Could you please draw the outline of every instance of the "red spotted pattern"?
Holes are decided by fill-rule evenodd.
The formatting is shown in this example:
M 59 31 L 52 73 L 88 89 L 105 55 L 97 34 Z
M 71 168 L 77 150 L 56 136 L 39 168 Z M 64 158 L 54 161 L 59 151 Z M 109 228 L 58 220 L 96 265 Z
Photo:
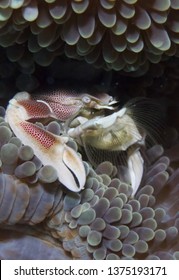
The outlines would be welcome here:
M 71 102 L 73 98 L 80 97 L 80 94 L 75 92 L 76 91 L 68 91 L 70 92 L 63 90 L 53 90 L 55 91 L 50 91 L 44 94 L 32 95 L 32 98 L 35 99 L 40 99 L 49 102 L 59 103 L 65 105 L 65 104 L 67 105 Z
M 48 149 L 55 144 L 56 140 L 54 136 L 47 132 L 42 129 L 34 124 L 26 122 L 21 122 L 20 125 L 24 130 L 27 133 L 46 149 Z
M 49 116 L 51 112 L 50 111 L 49 107 L 45 104 L 41 102 L 37 102 L 32 100 L 22 100 L 24 101 L 19 101 L 18 103 L 23 106 L 26 110 L 29 117 L 30 118 L 45 118 Z
M 82 104 L 82 103 L 77 104 L 79 103 L 73 98 L 81 97 L 79 96 L 81 95 L 75 92 L 59 91 L 53 91 L 46 94 L 32 95 L 33 100 L 38 100 L 36 99 L 42 100 L 48 103 L 48 104 L 53 111 L 54 114 L 56 118 L 62 121 L 66 121 L 77 113 L 78 113 L 81 108 Z M 74 103 L 74 105 L 71 104 Z M 76 105 L 75 103 L 76 101 Z
M 69 118 L 73 116 L 78 112 L 79 112 L 80 108 L 79 106 L 75 106 L 69 105 L 71 106 L 64 105 L 58 104 L 60 103 L 55 103 L 49 102 L 49 104 L 53 111 L 57 119 L 62 120 L 60 121 L 65 121 L 69 119 Z

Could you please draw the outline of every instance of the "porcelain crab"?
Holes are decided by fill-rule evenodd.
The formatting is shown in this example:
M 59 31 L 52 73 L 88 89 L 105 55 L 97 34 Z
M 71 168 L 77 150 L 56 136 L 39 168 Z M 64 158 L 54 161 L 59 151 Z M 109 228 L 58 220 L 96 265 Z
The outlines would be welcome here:
M 43 165 L 51 165 L 57 170 L 58 178 L 61 183 L 70 190 L 74 192 L 78 192 L 84 188 L 86 178 L 85 169 L 82 160 L 76 152 L 66 144 L 69 139 L 69 135 L 63 135 L 57 136 L 39 127 L 31 121 L 41 119 L 53 118 L 65 123 L 65 127 L 68 127 L 69 122 L 79 115 L 90 118 L 94 116 L 96 112 L 93 110 L 113 109 L 112 105 L 116 103 L 111 96 L 102 93 L 98 98 L 85 93 L 69 93 L 65 91 L 57 91 L 50 94 L 31 95 L 26 92 L 17 93 L 9 102 L 6 112 L 5 118 L 16 136 L 21 140 L 24 145 L 28 145 L 32 147 L 37 157 L 41 160 Z
M 77 192 L 84 188 L 86 178 L 85 169 L 82 160 L 76 152 L 66 144 L 70 138 L 75 139 L 84 149 L 89 160 L 94 166 L 106 160 L 110 161 L 116 166 L 126 166 L 128 170 L 131 184 L 134 196 L 139 186 L 143 175 L 144 165 L 144 161 L 141 152 L 149 139 L 155 139 L 158 132 L 160 113 L 159 108 L 151 99 L 141 98 L 129 101 L 121 110 L 112 106 L 118 102 L 107 94 L 102 94 L 93 96 L 85 93 L 69 93 L 65 91 L 56 91 L 49 94 L 30 95 L 28 92 L 21 92 L 17 94 L 10 100 L 9 105 L 6 111 L 6 119 L 9 123 L 13 131 L 21 140 L 23 144 L 28 145 L 32 147 L 37 157 L 41 159 L 43 165 L 51 165 L 57 170 L 59 181 L 72 191 Z M 47 119 L 52 118 L 58 120 L 63 126 L 61 135 L 57 136 L 37 126 L 33 121 L 39 119 Z M 105 115 L 105 109 L 115 110 L 112 114 Z

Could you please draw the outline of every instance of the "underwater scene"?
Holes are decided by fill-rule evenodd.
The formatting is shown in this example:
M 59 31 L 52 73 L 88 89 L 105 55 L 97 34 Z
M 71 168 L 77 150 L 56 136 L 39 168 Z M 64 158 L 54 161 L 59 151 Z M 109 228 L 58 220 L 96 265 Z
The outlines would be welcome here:
M 179 0 L 173 0 L 95 0 L 2 0 L 0 4 L 0 260 L 156 260 L 179 260 L 179 73 Z

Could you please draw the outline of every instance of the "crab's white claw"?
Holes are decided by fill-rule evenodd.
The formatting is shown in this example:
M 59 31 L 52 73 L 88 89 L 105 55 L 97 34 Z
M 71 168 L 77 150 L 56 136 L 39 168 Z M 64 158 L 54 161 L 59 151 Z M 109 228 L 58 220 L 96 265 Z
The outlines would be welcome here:
M 65 146 L 63 154 L 63 162 L 66 167 L 70 171 L 71 175 L 71 176 L 68 177 L 66 173 L 65 178 L 65 182 L 66 186 L 68 183 L 69 187 L 68 186 L 69 190 L 71 185 L 71 190 L 75 192 L 79 192 L 80 190 L 84 188 L 85 183 L 86 179 L 86 175 L 85 171 L 84 166 L 81 159 L 79 157 L 74 150 L 66 145 Z M 73 178 L 70 177 L 73 176 Z M 71 180 L 71 184 L 70 182 Z
M 85 121 L 81 121 L 81 124 L 74 128 L 69 129 L 68 131 L 68 135 L 73 138 L 77 138 L 81 135 L 82 135 L 85 130 L 90 129 L 95 129 L 99 128 L 99 127 L 103 129 L 107 129 L 111 126 L 115 125 L 117 118 L 121 118 L 126 112 L 126 108 L 122 108 L 121 110 L 110 115 L 104 117 L 98 116 L 92 119 Z
M 68 189 L 74 192 L 78 192 L 82 189 L 83 189 L 85 184 L 86 178 L 86 174 L 85 169 L 83 163 L 81 159 L 74 150 L 66 145 L 65 143 L 61 144 L 58 142 L 58 144 L 56 143 L 49 153 L 50 154 L 46 153 L 46 155 L 42 155 L 42 163 L 44 164 L 53 166 L 56 169 L 59 181 Z M 58 137 L 58 141 L 59 139 L 64 137 Z
M 140 185 L 142 179 L 144 166 L 144 161 L 139 150 L 136 150 L 129 156 L 128 161 L 128 167 L 131 179 L 131 185 L 133 189 L 133 191 L 132 195 L 135 195 Z

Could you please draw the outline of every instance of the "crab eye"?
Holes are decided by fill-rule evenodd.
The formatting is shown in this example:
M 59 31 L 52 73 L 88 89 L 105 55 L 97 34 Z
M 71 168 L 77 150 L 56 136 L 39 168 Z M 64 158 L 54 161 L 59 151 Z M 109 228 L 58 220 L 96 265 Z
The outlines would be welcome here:
M 82 100 L 83 102 L 88 104 L 89 103 L 91 102 L 91 98 L 88 96 L 83 96 Z

